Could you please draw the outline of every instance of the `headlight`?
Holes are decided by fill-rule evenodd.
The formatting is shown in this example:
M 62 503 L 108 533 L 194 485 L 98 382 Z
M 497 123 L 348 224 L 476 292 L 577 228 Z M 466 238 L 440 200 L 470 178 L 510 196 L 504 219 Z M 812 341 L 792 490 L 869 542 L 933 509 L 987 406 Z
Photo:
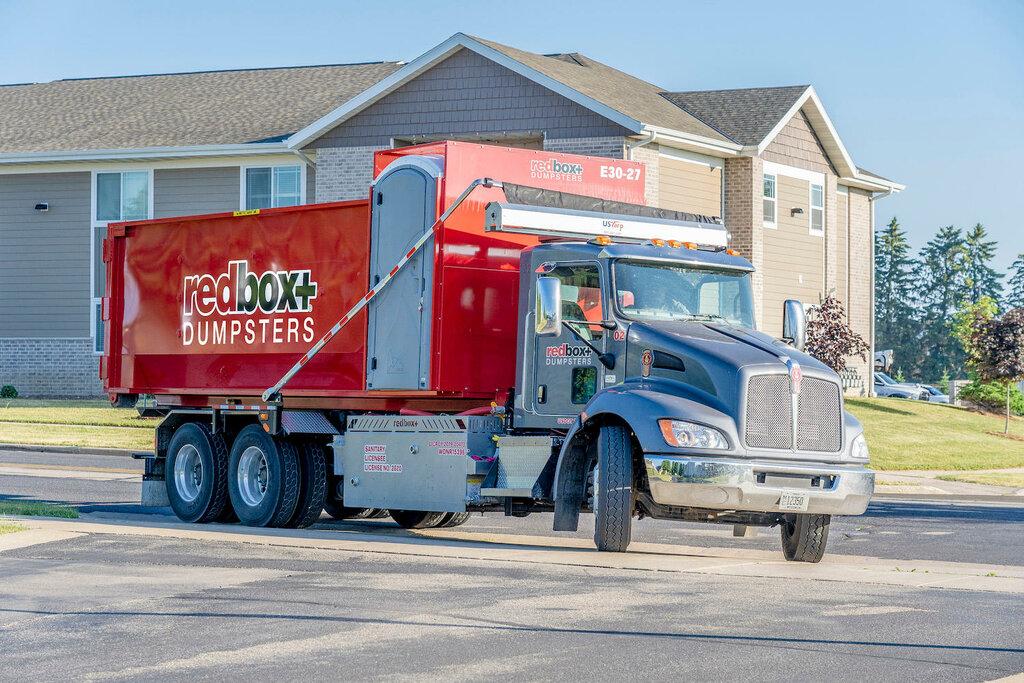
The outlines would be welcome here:
M 855 437 L 851 445 L 851 457 L 854 459 L 867 461 L 869 458 L 869 450 L 863 432 Z
M 662 419 L 659 424 L 663 437 L 670 446 L 686 448 L 721 449 L 728 449 L 729 445 L 723 433 L 716 429 L 703 425 L 686 421 Z

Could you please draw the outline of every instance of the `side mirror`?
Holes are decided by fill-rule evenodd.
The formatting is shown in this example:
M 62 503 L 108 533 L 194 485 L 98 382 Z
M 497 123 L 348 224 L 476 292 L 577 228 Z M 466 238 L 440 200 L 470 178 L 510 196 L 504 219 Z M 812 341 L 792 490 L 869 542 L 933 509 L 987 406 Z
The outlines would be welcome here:
M 790 299 L 784 302 L 783 337 L 786 340 L 795 348 L 800 351 L 804 351 L 806 340 L 806 316 L 803 304 L 799 301 Z
M 558 278 L 547 276 L 537 277 L 536 288 L 535 315 L 535 331 L 538 336 L 547 336 L 558 335 L 561 331 L 562 324 L 561 309 L 561 283 Z

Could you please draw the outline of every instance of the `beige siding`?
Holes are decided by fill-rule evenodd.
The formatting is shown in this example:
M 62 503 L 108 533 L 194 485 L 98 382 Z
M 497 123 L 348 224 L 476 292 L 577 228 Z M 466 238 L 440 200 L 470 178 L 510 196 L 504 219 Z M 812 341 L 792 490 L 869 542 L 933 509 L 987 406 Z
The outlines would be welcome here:
M 720 166 L 711 166 L 700 163 L 675 159 L 662 155 L 659 161 L 659 205 L 664 208 L 718 217 L 722 217 L 722 170 Z
M 762 329 L 773 336 L 782 336 L 782 307 L 785 300 L 791 298 L 810 304 L 818 303 L 823 293 L 824 279 L 824 238 L 809 234 L 808 216 L 809 206 L 809 181 L 778 175 L 777 180 L 778 207 L 777 212 L 777 229 L 764 229 L 764 317 Z M 803 213 L 792 217 L 791 208 L 802 207 Z

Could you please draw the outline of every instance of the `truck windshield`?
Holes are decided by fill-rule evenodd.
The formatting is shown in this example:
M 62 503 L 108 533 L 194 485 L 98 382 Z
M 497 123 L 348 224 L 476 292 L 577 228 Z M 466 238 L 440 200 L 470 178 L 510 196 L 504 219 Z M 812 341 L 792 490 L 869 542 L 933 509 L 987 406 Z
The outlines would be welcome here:
M 718 321 L 749 328 L 754 328 L 752 297 L 749 275 L 742 272 L 695 267 L 688 265 L 636 260 L 619 260 L 613 264 L 617 305 L 624 316 L 635 320 L 699 320 Z

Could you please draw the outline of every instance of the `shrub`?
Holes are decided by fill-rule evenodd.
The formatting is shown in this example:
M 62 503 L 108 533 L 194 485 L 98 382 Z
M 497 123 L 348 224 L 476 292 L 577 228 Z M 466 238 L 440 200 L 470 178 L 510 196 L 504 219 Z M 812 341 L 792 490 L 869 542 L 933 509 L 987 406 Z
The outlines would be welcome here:
M 958 398 L 973 403 L 991 410 L 1001 412 L 1005 409 L 1006 399 L 1006 389 L 1004 384 L 1000 382 L 982 382 L 974 375 L 970 383 L 961 388 L 958 393 Z M 1010 393 L 1010 411 L 1016 415 L 1024 415 L 1024 394 L 1015 386 L 1011 386 Z
M 16 388 L 12 385 L 3 385 L 0 389 L 0 398 L 9 399 L 18 398 L 18 392 Z
M 813 310 L 807 325 L 806 352 L 824 363 L 837 372 L 844 371 L 847 359 L 854 356 L 866 361 L 866 353 L 869 347 L 862 337 L 853 331 L 847 323 L 844 309 L 841 303 L 833 294 L 820 301 L 820 305 Z

